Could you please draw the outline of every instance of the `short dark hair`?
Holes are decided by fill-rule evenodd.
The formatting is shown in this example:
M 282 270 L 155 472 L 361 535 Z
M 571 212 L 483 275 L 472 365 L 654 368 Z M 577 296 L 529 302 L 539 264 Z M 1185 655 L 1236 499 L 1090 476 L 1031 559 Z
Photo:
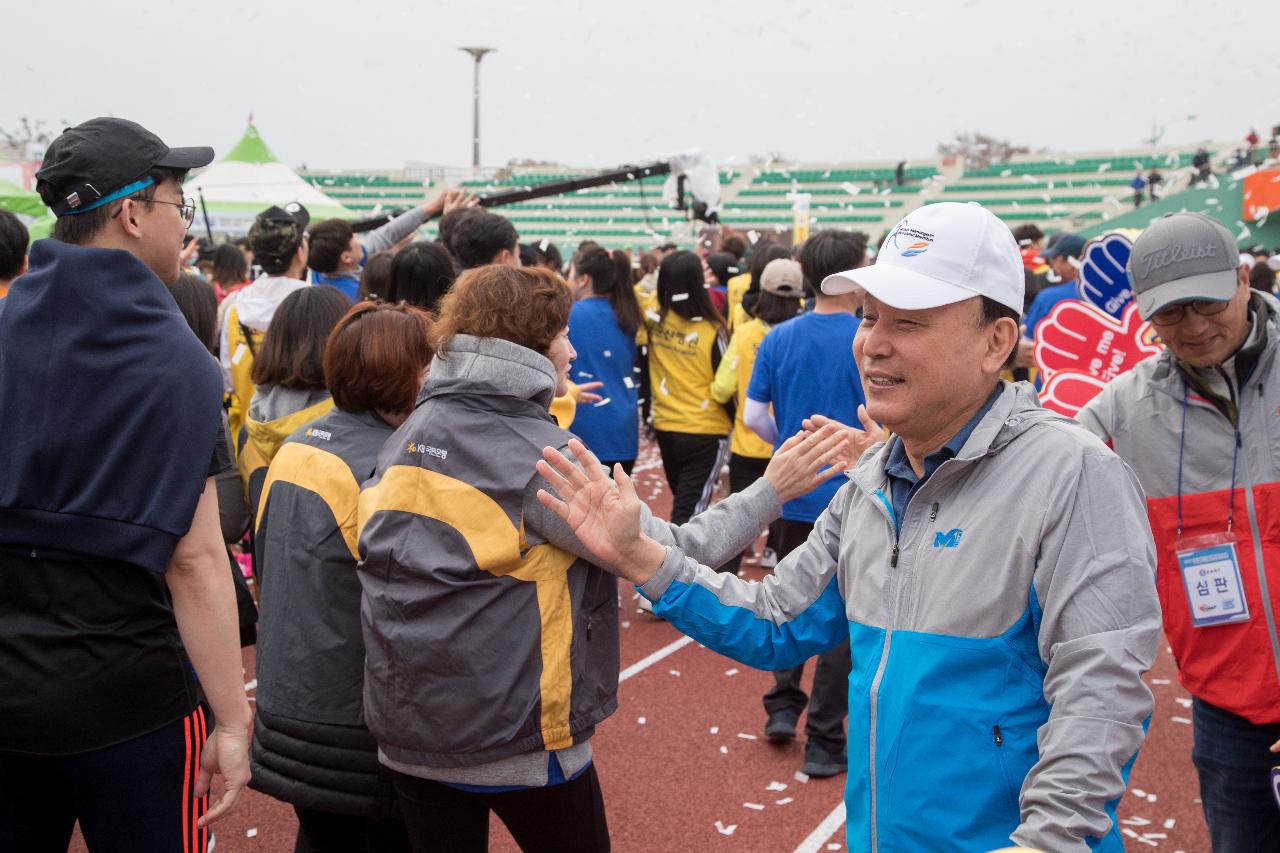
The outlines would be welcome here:
M 1015 240 L 1021 245 L 1025 241 L 1035 242 L 1044 238 L 1045 234 L 1039 227 L 1034 224 L 1028 223 L 1019 226 L 1012 231 Z
M 747 242 L 740 236 L 736 234 L 731 234 L 723 239 L 721 245 L 721 250 L 733 255 L 741 262 L 746 253 L 747 247 Z
M 15 278 L 21 269 L 26 256 L 29 239 L 28 229 L 16 215 L 8 211 L 0 210 L 0 281 L 6 281 Z
M 453 209 L 440 218 L 437 228 L 437 238 L 444 248 L 456 257 L 456 253 L 452 244 L 453 236 L 460 225 L 471 218 L 486 212 L 483 208 L 472 206 Z
M 341 254 L 349 249 L 354 232 L 349 222 L 334 218 L 312 224 L 308 232 L 309 236 L 308 267 L 323 274 L 330 274 L 338 270 Z
M 569 287 L 558 275 L 540 267 L 517 268 L 500 265 L 486 265 L 464 272 L 441 302 L 439 316 L 435 326 L 437 353 L 444 358 L 448 357 L 449 342 L 458 334 L 506 340 L 546 355 L 554 339 L 566 328 L 574 299 Z
M 214 248 L 212 259 L 214 265 L 211 274 L 212 280 L 222 285 L 231 285 L 242 284 L 248 276 L 248 267 L 246 255 L 235 244 L 225 243 Z
M 980 309 L 978 325 L 984 327 L 997 320 L 1003 318 L 1012 319 L 1017 326 L 1020 322 L 1021 316 L 1019 312 L 985 295 L 980 297 Z M 1017 341 L 1007 356 L 1004 364 L 1004 368 L 1013 368 L 1016 359 L 1018 348 Z
M 866 236 L 857 232 L 838 230 L 823 230 L 812 236 L 803 244 L 799 259 L 803 274 L 816 293 L 820 293 L 821 283 L 827 276 L 862 266 L 865 261 L 867 248 Z
M 267 329 L 251 369 L 251 379 L 256 386 L 275 385 L 296 390 L 322 390 L 326 389 L 323 365 L 324 348 L 330 333 L 351 305 L 347 297 L 333 286 L 320 285 L 302 287 L 289 294 L 279 305 Z
M 393 256 L 391 252 L 378 252 L 370 257 L 366 262 L 361 272 L 356 299 L 357 303 L 369 300 L 385 300 L 390 285 Z
M 445 249 L 437 243 L 421 241 L 414 243 L 397 253 L 391 263 L 388 287 L 382 296 L 389 302 L 404 302 L 436 314 L 440 301 L 454 283 L 456 276 L 453 260 Z
M 99 235 L 106 227 L 108 222 L 119 213 L 125 199 L 142 201 L 146 209 L 150 209 L 158 188 L 166 181 L 174 181 L 180 189 L 188 170 L 162 167 L 154 167 L 144 177 L 152 179 L 151 184 L 134 193 L 83 213 L 63 215 L 56 219 L 52 232 L 52 238 L 68 244 L 85 245 Z
M 217 354 L 217 297 L 212 286 L 203 279 L 188 273 L 181 273 L 169 290 L 189 326 L 203 345 L 213 354 Z
M 761 290 L 753 307 L 753 316 L 770 325 L 775 325 L 798 316 L 803 310 L 803 303 L 800 296 L 787 297 Z
M 416 401 L 423 371 L 434 356 L 430 317 L 421 309 L 402 303 L 396 305 L 366 301 L 356 305 L 340 320 L 329 335 L 324 351 L 323 364 L 326 385 L 338 409 L 355 414 L 377 410 L 398 413 L 411 411 Z
M 518 233 L 512 223 L 504 217 L 487 211 L 467 218 L 456 225 L 451 238 L 452 250 L 463 270 L 490 264 L 502 250 L 514 250 L 518 242 Z

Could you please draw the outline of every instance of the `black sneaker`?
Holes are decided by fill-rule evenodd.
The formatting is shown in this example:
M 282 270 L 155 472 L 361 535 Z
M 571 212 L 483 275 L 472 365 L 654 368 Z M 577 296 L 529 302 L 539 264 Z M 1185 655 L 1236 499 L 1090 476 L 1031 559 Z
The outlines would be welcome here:
M 823 778 L 839 775 L 848 771 L 848 762 L 847 753 L 835 757 L 821 748 L 807 748 L 802 771 L 810 777 Z
M 773 743 L 784 743 L 792 741 L 796 735 L 796 724 L 799 716 L 789 712 L 781 711 L 770 714 L 764 729 L 764 736 Z

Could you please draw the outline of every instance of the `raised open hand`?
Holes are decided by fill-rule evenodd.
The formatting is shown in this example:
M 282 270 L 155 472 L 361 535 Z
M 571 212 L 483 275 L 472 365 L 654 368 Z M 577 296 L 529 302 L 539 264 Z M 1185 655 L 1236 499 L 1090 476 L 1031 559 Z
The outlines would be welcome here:
M 1090 241 L 1084 249 L 1080 275 L 1079 291 L 1082 299 L 1104 313 L 1118 320 L 1122 319 L 1126 306 L 1133 301 L 1132 283 L 1126 268 L 1131 254 L 1132 245 L 1126 237 L 1120 234 L 1109 234 L 1103 237 Z
M 870 417 L 864 405 L 859 405 L 857 412 L 862 428 L 849 426 L 822 415 L 814 415 L 802 421 L 803 429 L 817 431 L 828 425 L 833 425 L 841 430 L 846 440 L 845 457 L 835 464 L 843 470 L 848 470 L 855 466 L 865 451 L 874 445 L 888 440 L 890 434 Z
M 545 490 L 538 491 L 539 501 L 562 518 L 585 548 L 602 564 L 613 567 L 631 582 L 639 584 L 649 579 L 661 564 L 666 554 L 663 546 L 643 534 L 640 524 L 642 504 L 636 493 L 633 482 L 620 465 L 615 465 L 612 480 L 604 475 L 598 460 L 578 439 L 570 439 L 569 450 L 583 463 L 581 469 L 555 448 L 546 447 L 536 469 L 560 496 L 556 497 Z
M 791 436 L 776 450 L 763 475 L 768 480 L 784 503 L 807 493 L 848 468 L 849 447 L 848 428 L 829 420 L 823 426 Z

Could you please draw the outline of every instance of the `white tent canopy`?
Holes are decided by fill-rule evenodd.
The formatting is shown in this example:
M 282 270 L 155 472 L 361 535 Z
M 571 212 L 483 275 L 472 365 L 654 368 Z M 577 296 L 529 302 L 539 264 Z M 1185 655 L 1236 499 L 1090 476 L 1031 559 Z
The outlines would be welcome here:
M 357 215 L 302 179 L 290 168 L 277 160 L 261 139 L 256 128 L 251 123 L 241 141 L 221 160 L 202 172 L 188 179 L 183 192 L 197 201 L 196 218 L 191 231 L 198 236 L 206 232 L 204 209 L 208 211 L 208 227 L 216 234 L 239 236 L 247 233 L 256 216 L 268 207 L 296 201 L 306 207 L 312 220 L 338 217 L 355 219 Z

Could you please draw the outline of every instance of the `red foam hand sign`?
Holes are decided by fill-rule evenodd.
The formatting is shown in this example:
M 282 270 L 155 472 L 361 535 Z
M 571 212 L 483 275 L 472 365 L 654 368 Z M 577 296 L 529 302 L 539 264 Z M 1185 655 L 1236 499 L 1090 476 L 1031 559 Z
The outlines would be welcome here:
M 1160 346 L 1153 342 L 1149 324 L 1141 320 L 1135 303 L 1128 305 L 1119 321 L 1080 301 L 1068 300 L 1058 304 L 1036 329 L 1035 362 L 1046 381 L 1040 399 L 1044 406 L 1071 415 L 1098 393 L 1105 384 L 1149 356 L 1160 351 Z M 1068 374 L 1055 385 L 1054 380 L 1059 373 Z
M 1039 394 L 1040 403 L 1045 408 L 1067 416 L 1072 417 L 1102 390 L 1107 382 L 1084 371 L 1068 368 L 1054 373 L 1044 384 Z

